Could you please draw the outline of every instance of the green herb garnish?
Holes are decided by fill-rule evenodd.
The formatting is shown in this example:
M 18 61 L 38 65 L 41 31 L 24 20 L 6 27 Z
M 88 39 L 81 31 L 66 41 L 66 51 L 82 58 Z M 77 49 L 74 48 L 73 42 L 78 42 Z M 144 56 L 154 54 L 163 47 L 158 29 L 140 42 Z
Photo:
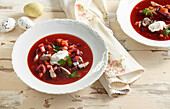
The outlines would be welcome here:
M 65 64 L 67 62 L 69 67 L 73 66 L 72 65 L 72 62 L 70 57 L 68 56 L 66 56 L 65 59 L 60 59 L 58 62 L 58 64 L 62 65 L 61 66 Z
M 81 75 L 77 75 L 75 76 L 79 78 L 80 76 Z
M 76 78 L 75 77 L 77 73 L 77 71 L 75 71 L 68 77 L 72 78 Z
M 55 49 L 59 50 L 63 48 L 64 47 L 60 47 L 60 45 L 56 46 L 55 45 Z
M 53 51 L 57 53 L 58 51 L 59 50 L 53 49 Z
M 152 8 L 146 8 L 142 10 L 144 11 L 142 11 L 145 15 L 149 15 L 149 13 L 151 17 L 153 17 L 153 13 L 156 14 L 158 14 L 153 10 L 153 6 Z
M 56 52 L 57 52 L 63 48 L 59 46 L 61 45 L 58 45 L 56 46 L 52 43 L 49 44 L 54 48 L 53 51 Z
M 49 44 L 54 48 L 55 48 L 55 45 L 52 43 Z
M 168 29 L 164 29 L 163 31 L 163 35 L 169 36 L 168 35 L 170 34 L 170 30 Z
M 73 66 L 72 65 L 72 62 L 70 57 L 68 56 L 66 56 L 66 57 L 68 61 L 67 62 L 69 67 Z
M 61 66 L 65 64 L 67 61 L 68 60 L 60 59 L 58 62 L 58 64 L 62 65 Z

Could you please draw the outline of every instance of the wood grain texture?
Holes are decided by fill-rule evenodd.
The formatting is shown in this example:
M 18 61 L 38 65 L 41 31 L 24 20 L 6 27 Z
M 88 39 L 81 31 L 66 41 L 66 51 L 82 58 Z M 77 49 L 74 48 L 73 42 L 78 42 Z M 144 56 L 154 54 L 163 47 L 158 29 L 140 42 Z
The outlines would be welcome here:
M 116 10 L 118 6 L 119 0 L 107 0 L 107 4 L 110 18 L 110 27 L 113 31 L 115 36 L 126 49 L 141 65 L 145 67 L 146 71 L 140 79 L 131 85 L 131 93 L 127 95 L 115 96 L 113 98 L 109 98 L 105 90 L 101 85 L 99 81 L 96 82 L 90 86 L 80 91 L 74 93 L 62 95 L 54 95 L 46 94 L 36 91 L 32 89 L 21 81 L 13 70 L 11 61 L 12 62 L 11 58 L 12 48 L 16 40 L 24 31 L 17 26 L 14 30 L 8 33 L 0 34 L 0 97 L 0 109 L 63 109 L 170 109 L 170 56 L 168 56 L 168 50 L 164 48 L 150 47 L 140 44 L 133 40 L 128 37 L 122 30 L 116 19 Z M 48 19 L 57 18 L 66 18 L 66 15 L 62 11 L 57 0 L 0 0 L 0 17 L 12 17 L 16 20 L 20 17 L 25 15 L 22 10 L 24 5 L 30 2 L 39 2 L 43 4 L 45 8 L 43 15 L 37 18 L 30 18 L 36 23 L 38 23 Z

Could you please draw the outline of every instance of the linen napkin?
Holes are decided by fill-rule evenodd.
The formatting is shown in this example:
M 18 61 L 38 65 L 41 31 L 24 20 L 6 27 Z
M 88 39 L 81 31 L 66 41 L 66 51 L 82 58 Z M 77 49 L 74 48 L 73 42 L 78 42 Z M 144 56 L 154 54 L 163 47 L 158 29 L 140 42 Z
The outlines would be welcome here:
M 114 94 L 127 94 L 130 90 L 129 84 L 133 82 L 139 78 L 142 74 L 144 72 L 144 68 L 135 61 L 123 47 L 113 35 L 113 32 L 108 28 L 109 24 L 108 14 L 107 13 L 105 0 L 60 0 L 60 5 L 61 7 L 65 12 L 68 18 L 80 21 L 90 26 L 99 33 L 106 43 L 109 52 L 108 56 L 108 63 L 104 73 L 99 80 L 108 93 L 108 94 L 111 98 Z

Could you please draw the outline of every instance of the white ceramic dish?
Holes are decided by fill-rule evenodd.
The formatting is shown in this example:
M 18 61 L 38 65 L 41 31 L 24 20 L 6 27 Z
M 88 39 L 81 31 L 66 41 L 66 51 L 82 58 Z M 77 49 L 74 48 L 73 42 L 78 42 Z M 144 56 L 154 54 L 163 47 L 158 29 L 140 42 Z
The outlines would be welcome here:
M 28 85 L 32 88 L 38 90 L 38 91 L 53 94 L 62 94 L 74 92 L 82 89 L 90 85 L 96 81 L 103 73 L 107 63 L 107 49 L 103 39 L 99 36 L 97 32 L 95 32 L 92 28 L 87 25 L 80 22 L 71 20 L 63 19 L 53 19 L 38 24 L 33 27 L 22 34 L 17 40 L 13 48 L 12 57 L 12 61 L 13 67 L 19 78 Z M 81 79 L 73 83 L 68 84 L 64 85 L 55 85 L 46 83 L 36 78 L 30 71 L 27 64 L 27 56 L 30 49 L 33 44 L 43 37 L 53 34 L 57 34 L 55 33 L 62 33 L 71 34 L 80 38 L 84 40 L 90 47 L 92 51 L 93 55 L 93 63 L 91 68 L 87 75 Z
M 136 4 L 137 4 L 141 1 L 143 0 L 121 0 L 118 7 L 117 12 L 117 19 L 121 27 L 126 34 L 130 37 L 138 42 L 149 46 L 160 47 L 170 47 L 170 40 L 166 41 L 157 41 L 149 39 L 146 38 L 137 33 L 133 28 L 130 21 L 130 17 L 132 9 L 134 8 Z

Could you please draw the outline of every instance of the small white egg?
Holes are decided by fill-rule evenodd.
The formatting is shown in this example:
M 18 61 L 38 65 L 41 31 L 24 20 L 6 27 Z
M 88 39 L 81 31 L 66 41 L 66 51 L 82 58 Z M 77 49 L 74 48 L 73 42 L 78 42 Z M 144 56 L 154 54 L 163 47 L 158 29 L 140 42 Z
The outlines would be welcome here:
M 18 20 L 18 25 L 25 30 L 26 30 L 32 27 L 33 25 L 34 27 L 34 24 L 32 20 L 27 17 L 20 17 Z
M 6 18 L 8 19 L 3 20 L 1 24 L 0 25 L 0 33 L 7 32 L 11 31 L 12 30 L 15 28 L 16 23 L 15 19 L 11 18 Z

